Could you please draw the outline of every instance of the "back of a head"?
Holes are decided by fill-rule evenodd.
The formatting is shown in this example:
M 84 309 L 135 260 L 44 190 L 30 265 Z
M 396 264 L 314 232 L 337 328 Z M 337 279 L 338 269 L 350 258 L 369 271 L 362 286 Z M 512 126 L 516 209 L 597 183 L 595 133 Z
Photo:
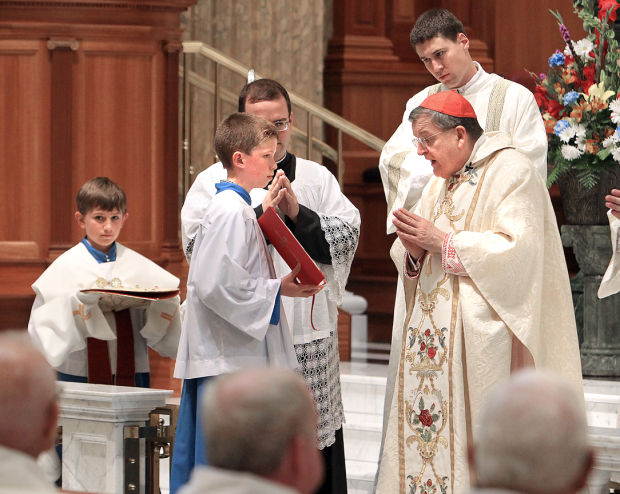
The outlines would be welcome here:
M 584 405 L 567 383 L 555 376 L 531 370 L 517 372 L 513 377 L 490 394 L 477 431 L 474 458 L 478 486 L 486 488 L 502 488 L 530 494 L 553 494 L 573 492 L 577 483 L 588 467 L 591 459 L 591 450 L 588 443 Z
M 414 25 L 410 34 L 410 42 L 413 47 L 437 36 L 441 36 L 456 42 L 458 34 L 461 33 L 466 34 L 464 27 L 460 20 L 449 11 L 445 9 L 432 9 L 425 12 L 419 16 Z
M 77 209 L 82 215 L 85 215 L 97 207 L 105 211 L 119 210 L 123 215 L 127 209 L 127 201 L 125 193 L 121 187 L 107 177 L 95 177 L 84 183 L 78 192 L 76 197 Z
M 246 102 L 253 103 L 264 101 L 274 101 L 283 97 L 287 105 L 289 116 L 291 112 L 291 103 L 289 95 L 286 89 L 278 82 L 272 79 L 263 78 L 253 81 L 245 85 L 240 92 L 238 102 L 238 112 L 245 112 L 245 106 Z
M 214 140 L 214 144 L 217 155 L 223 166 L 227 169 L 232 168 L 232 158 L 234 153 L 239 151 L 245 154 L 251 154 L 252 150 L 268 139 L 277 139 L 277 131 L 274 125 L 270 122 L 258 116 L 252 114 L 238 112 L 240 113 L 234 113 L 225 118 L 217 128 Z
M 254 369 L 221 376 L 210 382 L 201 399 L 201 414 L 210 465 L 228 470 L 248 472 L 261 476 L 268 476 L 278 468 L 289 445 L 296 435 L 306 435 L 314 442 L 315 429 L 311 419 L 313 405 L 304 381 L 295 372 L 278 369 Z
M 13 449 L 35 456 L 52 445 L 55 428 L 57 407 L 56 398 L 56 374 L 40 352 L 32 344 L 26 330 L 7 330 L 0 332 L 0 403 L 4 403 L 4 410 L 0 426 L 0 444 Z

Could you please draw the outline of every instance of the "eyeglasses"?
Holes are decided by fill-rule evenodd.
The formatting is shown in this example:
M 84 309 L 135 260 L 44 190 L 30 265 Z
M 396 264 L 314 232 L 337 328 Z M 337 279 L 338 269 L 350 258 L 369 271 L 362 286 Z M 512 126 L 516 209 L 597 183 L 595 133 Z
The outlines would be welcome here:
M 452 128 L 449 128 L 429 136 L 420 138 L 414 136 L 412 140 L 413 145 L 417 147 L 420 146 L 424 149 L 428 149 L 429 144 L 430 145 L 433 138 L 448 131 L 453 130 Z
M 273 123 L 273 124 L 278 132 L 282 132 L 288 130 L 289 126 L 289 120 L 282 120 L 274 122 Z

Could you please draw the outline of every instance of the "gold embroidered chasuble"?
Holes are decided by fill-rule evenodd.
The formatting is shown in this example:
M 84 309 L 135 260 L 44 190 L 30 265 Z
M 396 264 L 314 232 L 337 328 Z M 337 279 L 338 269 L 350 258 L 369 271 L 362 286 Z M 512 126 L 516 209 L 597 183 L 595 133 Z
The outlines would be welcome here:
M 427 254 L 422 261 L 418 280 L 406 280 L 407 323 L 392 349 L 400 355 L 385 436 L 377 487 L 377 493 L 459 493 L 469 489 L 469 474 L 466 456 L 467 443 L 475 433 L 476 419 L 485 396 L 494 384 L 508 377 L 512 368 L 527 364 L 550 368 L 563 374 L 577 386 L 581 387 L 581 371 L 568 277 L 554 214 L 543 182 L 524 156 L 510 148 L 504 135 L 484 139 L 475 153 L 473 163 L 448 180 L 433 177 L 415 211 L 431 221 L 442 231 L 454 232 L 453 246 L 465 270 L 456 274 L 444 270 L 440 253 Z M 400 270 L 404 265 L 404 249 L 398 240 L 392 252 Z M 565 357 L 553 357 L 553 352 L 561 349 Z M 552 315 L 541 310 L 552 306 Z

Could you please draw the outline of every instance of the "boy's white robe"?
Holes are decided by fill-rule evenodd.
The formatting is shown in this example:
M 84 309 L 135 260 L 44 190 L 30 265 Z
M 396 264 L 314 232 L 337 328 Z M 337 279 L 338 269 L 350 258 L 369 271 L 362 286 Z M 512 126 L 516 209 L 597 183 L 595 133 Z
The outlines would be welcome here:
M 189 379 L 217 375 L 248 367 L 267 366 L 294 368 L 298 365 L 284 311 L 280 311 L 280 322 L 271 326 L 270 321 L 281 282 L 275 275 L 272 261 L 253 209 L 238 193 L 232 190 L 224 190 L 214 196 L 209 203 L 195 239 L 188 278 L 186 308 L 174 375 L 177 379 Z
M 450 290 L 443 290 L 435 302 L 448 314 L 435 316 L 452 322 L 446 338 L 449 355 L 441 370 L 434 370 L 437 387 L 442 380 L 441 400 L 447 407 L 440 418 L 450 423 L 441 433 L 446 440 L 438 440 L 434 461 L 443 468 L 435 476 L 429 464 L 423 469 L 417 448 L 416 429 L 408 425 L 404 411 L 416 393 L 429 393 L 419 382 L 422 372 L 407 370 L 418 341 L 412 342 L 409 327 L 422 316 L 417 286 L 422 281 L 407 279 L 405 287 L 408 323 L 393 340 L 392 353 L 402 357 L 387 371 L 394 389 L 387 390 L 392 399 L 388 407 L 387 427 L 378 480 L 377 493 L 404 492 L 410 481 L 424 470 L 423 480 L 437 486 L 445 475 L 449 493 L 461 492 L 468 487 L 466 448 L 469 433 L 474 426 L 485 427 L 477 422 L 485 398 L 495 384 L 509 376 L 511 369 L 528 363 L 561 374 L 583 395 L 580 360 L 569 280 L 554 212 L 544 182 L 524 155 L 511 148 L 509 136 L 500 134 L 483 140 L 472 160 L 478 167 L 477 191 L 474 199 L 458 202 L 468 184 L 463 185 L 454 194 L 455 210 L 470 217 L 465 228 L 454 232 L 453 246 L 466 272 L 460 276 L 447 273 Z M 445 180 L 434 176 L 425 189 L 415 211 L 429 220 L 445 191 Z M 398 239 L 392 250 L 394 260 L 402 274 L 405 250 Z M 436 261 L 430 274 L 425 260 L 420 272 L 421 280 L 426 276 L 441 277 L 445 274 Z M 531 406 L 545 406 L 543 398 Z M 433 436 L 437 431 L 425 431 Z M 430 374 L 425 374 L 426 385 Z
M 326 277 L 327 285 L 313 298 L 284 297 L 283 304 L 287 319 L 293 330 L 295 344 L 301 344 L 328 337 L 337 327 L 337 307 L 341 302 L 358 240 L 361 219 L 359 212 L 341 191 L 337 181 L 328 169 L 317 163 L 296 157 L 295 179 L 291 184 L 299 203 L 317 213 L 329 244 L 332 261 L 331 265 L 316 263 Z M 182 237 L 184 250 L 195 235 L 208 203 L 215 194 L 215 184 L 227 178 L 227 173 L 219 161 L 199 174 L 188 193 L 181 212 L 182 226 Z M 274 248 L 270 248 L 277 276 L 282 278 L 291 270 Z M 251 194 L 252 206 L 256 207 L 262 203 L 266 193 L 265 189 L 252 189 Z M 344 236 L 349 242 L 340 241 Z M 311 325 L 311 314 L 315 329 Z
M 117 242 L 117 258 L 114 262 L 98 263 L 81 242 L 57 258 L 32 285 L 36 296 L 31 313 L 28 329 L 35 343 L 41 348 L 50 364 L 60 372 L 78 376 L 87 376 L 87 361 L 86 338 L 93 337 L 108 341 L 112 372 L 116 367 L 116 327 L 114 315 L 111 311 L 104 312 L 99 304 L 100 295 L 95 293 L 81 293 L 82 289 L 104 288 L 147 289 L 178 289 L 179 279 L 145 257 Z M 164 357 L 175 357 L 180 335 L 179 296 L 166 300 L 145 302 L 146 308 L 130 308 L 134 338 L 135 372 L 149 372 L 147 344 Z

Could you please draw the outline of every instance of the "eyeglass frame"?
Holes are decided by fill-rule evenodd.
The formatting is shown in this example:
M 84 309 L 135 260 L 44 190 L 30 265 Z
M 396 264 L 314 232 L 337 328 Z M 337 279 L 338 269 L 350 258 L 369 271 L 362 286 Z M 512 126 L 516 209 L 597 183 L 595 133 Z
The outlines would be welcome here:
M 289 129 L 290 122 L 289 118 L 285 120 L 281 120 L 274 122 L 272 122 L 275 127 L 277 132 L 283 132 Z M 281 129 L 277 127 L 281 126 L 282 125 L 285 127 Z
M 454 127 L 452 127 L 448 129 L 445 129 L 439 132 L 426 137 L 421 137 L 419 138 L 415 136 L 411 139 L 413 144 L 416 148 L 421 145 L 424 149 L 428 149 L 429 147 L 430 142 L 429 140 L 439 135 L 454 129 Z

